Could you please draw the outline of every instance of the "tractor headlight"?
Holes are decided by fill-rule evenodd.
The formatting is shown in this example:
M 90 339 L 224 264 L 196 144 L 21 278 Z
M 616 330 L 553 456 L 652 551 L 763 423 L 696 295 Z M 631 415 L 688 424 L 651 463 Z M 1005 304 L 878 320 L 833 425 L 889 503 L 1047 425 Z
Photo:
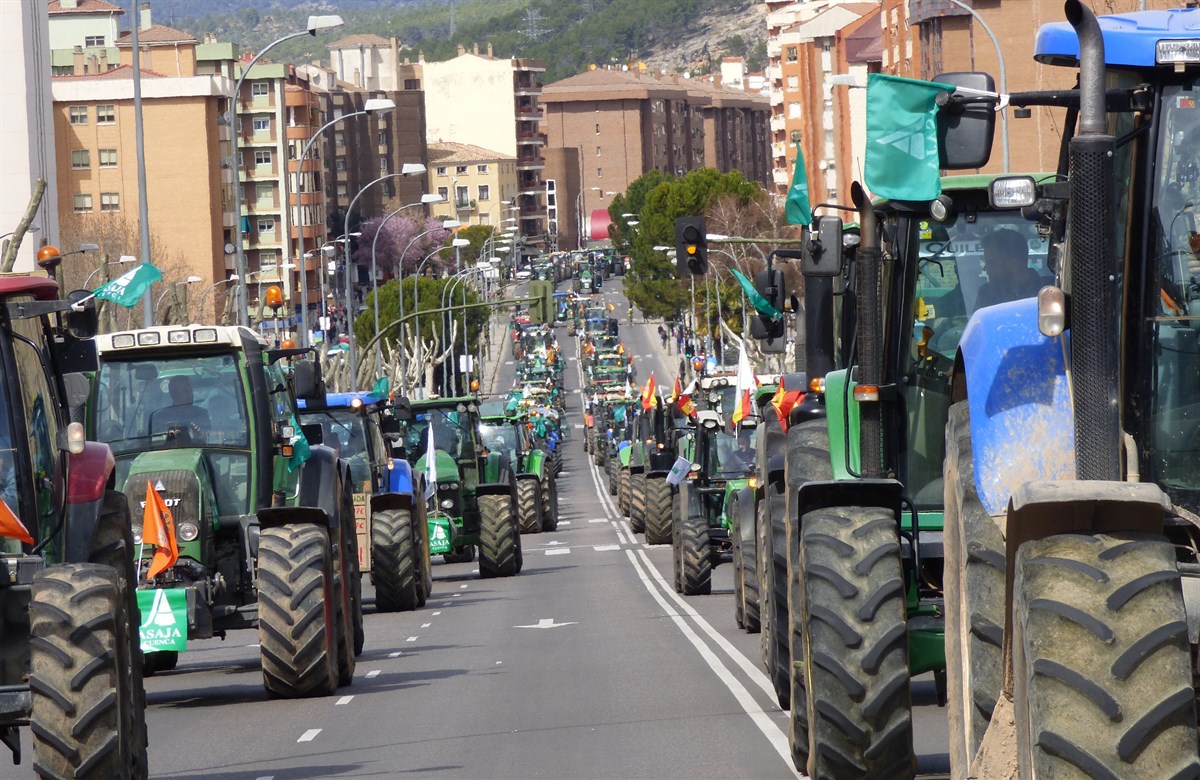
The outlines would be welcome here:
M 176 528 L 178 537 L 181 541 L 188 542 L 194 541 L 199 535 L 199 528 L 197 524 L 185 521 L 178 524 L 177 529 Z
M 458 490 L 460 487 L 459 483 L 455 482 L 449 483 L 444 483 L 442 488 L 449 490 Z
M 454 500 L 449 498 L 441 500 L 440 504 L 441 508 L 445 509 L 449 509 L 453 508 L 454 504 Z

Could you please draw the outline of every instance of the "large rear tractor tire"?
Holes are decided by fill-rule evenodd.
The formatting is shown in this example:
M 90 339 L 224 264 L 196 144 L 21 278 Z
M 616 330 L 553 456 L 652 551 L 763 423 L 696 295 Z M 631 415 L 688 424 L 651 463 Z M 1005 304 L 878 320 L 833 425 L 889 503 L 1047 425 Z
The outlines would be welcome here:
M 944 467 L 945 632 L 950 763 L 952 776 L 966 776 L 971 762 L 978 752 L 1000 694 L 1004 670 L 1003 647 L 1006 563 L 1006 543 L 1000 528 L 982 506 L 976 488 L 968 403 L 964 400 L 950 407 L 946 431 L 946 455 Z
M 619 468 L 619 462 L 618 458 L 615 454 L 611 454 L 607 457 L 606 464 L 606 469 L 608 477 L 608 481 L 607 485 L 609 494 L 616 497 L 618 490 Z
M 688 511 L 680 518 L 680 543 L 679 548 L 682 592 L 684 596 L 707 595 L 711 593 L 712 564 L 710 557 L 710 538 L 707 522 L 703 515 L 689 501 L 689 506 L 681 507 Z
M 778 705 L 786 712 L 791 703 L 789 632 L 790 616 L 787 611 L 787 590 L 786 575 L 780 576 L 781 567 L 786 571 L 787 555 L 785 532 L 774 519 L 785 512 L 786 498 L 778 491 L 781 486 L 774 482 L 766 485 L 764 498 L 757 503 L 756 532 L 760 546 L 757 552 L 756 567 L 763 578 L 760 582 L 760 630 L 765 651 L 766 670 L 772 683 Z
M 803 597 L 800 580 L 799 553 L 799 524 L 791 518 L 798 518 L 799 508 L 796 503 L 799 489 L 805 482 L 832 479 L 827 421 L 820 419 L 797 424 L 788 431 L 785 470 L 786 512 L 789 519 L 786 538 L 788 547 L 787 583 L 787 600 L 789 641 L 787 658 L 790 678 L 790 709 L 789 742 L 794 766 L 801 772 L 806 771 L 808 756 L 808 735 L 802 628 L 804 618 Z
M 647 478 L 644 484 L 645 502 L 643 515 L 644 519 L 645 543 L 649 545 L 661 545 L 670 543 L 673 508 L 673 493 L 671 485 L 663 478 Z
M 896 519 L 889 510 L 872 507 L 837 507 L 809 512 L 803 517 L 799 547 L 805 616 L 803 628 L 808 729 L 808 773 L 814 777 L 911 778 L 915 770 L 903 572 Z
M 333 559 L 330 542 L 326 529 L 312 525 L 295 525 L 263 529 L 260 534 L 258 568 L 259 637 L 264 683 L 269 696 L 279 698 L 294 698 L 329 695 L 336 691 L 338 681 Z
M 372 560 L 376 594 L 376 608 L 381 612 L 413 611 L 418 608 L 419 597 L 418 580 L 419 571 L 416 558 L 416 546 L 413 539 L 411 516 L 409 510 L 386 510 L 373 513 L 371 534 Z
M 617 495 L 619 512 L 627 518 L 630 514 L 630 501 L 631 473 L 628 468 L 622 468 L 619 470 L 618 483 L 618 490 Z
M 647 479 L 644 473 L 632 474 L 630 478 L 629 501 L 629 514 L 631 530 L 635 533 L 642 533 L 645 529 L 646 496 L 645 487 Z
M 739 625 L 748 633 L 756 633 L 761 630 L 760 609 L 760 588 L 757 574 L 756 555 L 756 508 L 753 489 L 745 488 L 736 495 L 734 522 L 735 597 L 739 602 L 741 618 Z
M 539 482 L 533 478 L 524 478 L 517 481 L 516 492 L 516 509 L 520 533 L 525 534 L 540 533 L 542 529 L 543 517 L 541 500 L 539 496 Z
M 1089 535 L 1062 534 L 1024 543 L 1016 555 L 1014 575 L 1013 662 L 1018 771 L 1022 777 L 1159 778 L 1197 777 L 1199 773 L 1195 702 L 1186 616 L 1173 545 L 1161 537 L 1139 534 Z
M 356 666 L 357 650 L 356 623 L 361 623 L 361 601 L 355 598 L 355 584 L 361 586 L 361 574 L 358 567 L 357 538 L 354 519 L 353 494 L 348 482 L 342 489 L 343 503 L 342 514 L 339 520 L 340 541 L 335 552 L 335 565 L 338 569 L 336 596 L 338 600 L 337 629 L 338 655 L 338 686 L 352 684 Z
M 474 561 L 475 557 L 475 545 L 465 545 L 457 550 L 443 554 L 443 561 L 448 564 L 459 563 L 469 563 Z
M 142 688 L 141 672 L 131 638 L 138 635 L 136 613 L 130 614 L 127 591 L 116 568 L 98 564 L 63 564 L 49 567 L 34 577 L 30 596 L 31 714 L 35 773 L 42 777 L 104 778 L 123 777 L 145 778 L 148 772 L 145 743 L 144 696 L 140 701 L 136 690 Z
M 559 517 L 558 498 L 556 479 L 548 476 L 544 479 L 541 492 L 543 498 L 542 519 L 542 531 L 547 532 L 553 532 L 557 530 Z
M 481 526 L 479 548 L 479 571 L 481 578 L 489 578 L 513 576 L 519 572 L 519 531 L 510 495 L 499 494 L 479 496 L 478 500 L 481 517 Z

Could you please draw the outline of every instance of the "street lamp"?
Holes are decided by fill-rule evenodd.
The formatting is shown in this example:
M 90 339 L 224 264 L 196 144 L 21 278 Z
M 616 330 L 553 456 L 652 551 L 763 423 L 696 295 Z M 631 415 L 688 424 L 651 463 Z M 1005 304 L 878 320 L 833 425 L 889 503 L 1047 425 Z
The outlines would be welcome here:
M 304 254 L 304 209 L 301 200 L 301 179 L 305 162 L 311 149 L 324 130 L 351 117 L 387 112 L 395 108 L 395 102 L 386 98 L 372 98 L 365 101 L 363 109 L 336 117 L 323 125 L 310 137 L 303 149 L 298 161 L 296 176 L 297 220 L 299 247 L 297 257 L 301 259 L 302 267 L 300 277 L 301 317 L 300 346 L 305 347 L 309 345 L 308 332 L 307 265 L 303 260 Z
M 175 282 L 167 286 L 167 288 L 159 297 L 156 301 L 153 310 L 156 316 L 158 309 L 161 304 L 162 300 L 166 295 L 174 290 L 178 285 L 187 285 L 202 282 L 202 277 L 191 275 L 184 280 Z
M 235 228 L 235 275 L 239 280 L 239 325 L 249 326 L 247 300 L 247 289 L 245 285 L 246 272 L 241 216 L 242 198 L 240 175 L 240 167 L 238 163 L 238 143 L 240 139 L 240 133 L 237 122 L 237 104 L 240 100 L 242 86 L 254 65 L 272 48 L 284 42 L 307 34 L 315 37 L 318 32 L 342 26 L 344 22 L 339 15 L 313 15 L 308 17 L 306 29 L 301 32 L 292 33 L 279 38 L 260 50 L 242 70 L 230 97 L 229 110 L 225 117 L 226 123 L 233 129 L 234 145 L 234 153 L 230 166 L 235 172 L 233 189 L 234 193 L 233 205 L 236 223 Z
M 235 273 L 226 279 L 219 280 L 208 286 L 202 294 L 201 298 L 199 299 L 198 308 L 200 312 L 204 311 L 203 306 L 208 294 L 214 290 L 218 286 L 232 282 L 236 282 L 239 278 Z
M 89 285 L 93 276 L 100 271 L 109 266 L 134 263 L 138 261 L 138 258 L 133 256 L 122 256 L 118 261 L 108 261 L 96 267 L 86 278 L 82 286 L 90 290 Z

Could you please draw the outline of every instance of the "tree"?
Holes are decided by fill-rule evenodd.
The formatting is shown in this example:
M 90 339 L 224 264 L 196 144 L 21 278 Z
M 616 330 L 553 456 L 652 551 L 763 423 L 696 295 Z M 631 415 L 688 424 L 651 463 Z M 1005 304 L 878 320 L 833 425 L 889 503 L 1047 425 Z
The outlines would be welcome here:
M 494 227 L 490 225 L 474 225 L 458 229 L 455 237 L 471 241 L 470 245 L 461 248 L 461 259 L 464 267 L 475 264 L 482 256 L 483 247 L 490 237 L 495 235 Z
M 416 219 L 403 215 L 395 215 L 389 219 L 385 217 L 372 218 L 361 225 L 361 233 L 353 257 L 357 264 L 371 266 L 373 248 L 377 265 L 381 269 L 399 269 L 406 273 L 414 272 L 423 259 L 433 251 L 446 244 L 450 231 L 443 227 L 441 221 L 432 218 Z M 437 264 L 439 259 L 433 258 L 430 263 Z

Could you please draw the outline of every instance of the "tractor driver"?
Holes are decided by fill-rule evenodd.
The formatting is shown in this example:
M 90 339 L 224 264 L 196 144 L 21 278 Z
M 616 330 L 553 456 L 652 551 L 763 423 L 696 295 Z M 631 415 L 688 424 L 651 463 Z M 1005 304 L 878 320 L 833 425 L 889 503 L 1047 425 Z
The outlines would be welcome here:
M 168 381 L 168 391 L 172 404 L 155 412 L 153 416 L 154 430 L 161 432 L 176 430 L 184 430 L 192 443 L 203 442 L 210 427 L 210 421 L 208 413 L 205 409 L 194 404 L 194 395 L 190 380 L 184 375 L 174 375 Z
M 1044 283 L 1040 275 L 1028 265 L 1029 246 L 1027 240 L 1016 230 L 1009 228 L 1001 228 L 986 235 L 982 240 L 984 259 L 983 264 L 989 280 L 980 287 L 976 302 L 976 309 L 997 304 L 1036 296 Z
M 736 449 L 732 452 L 729 461 L 729 467 L 726 471 L 738 470 L 743 471 L 749 471 L 755 468 L 756 455 L 751 443 L 751 439 L 750 435 L 746 433 L 742 433 L 738 437 Z

